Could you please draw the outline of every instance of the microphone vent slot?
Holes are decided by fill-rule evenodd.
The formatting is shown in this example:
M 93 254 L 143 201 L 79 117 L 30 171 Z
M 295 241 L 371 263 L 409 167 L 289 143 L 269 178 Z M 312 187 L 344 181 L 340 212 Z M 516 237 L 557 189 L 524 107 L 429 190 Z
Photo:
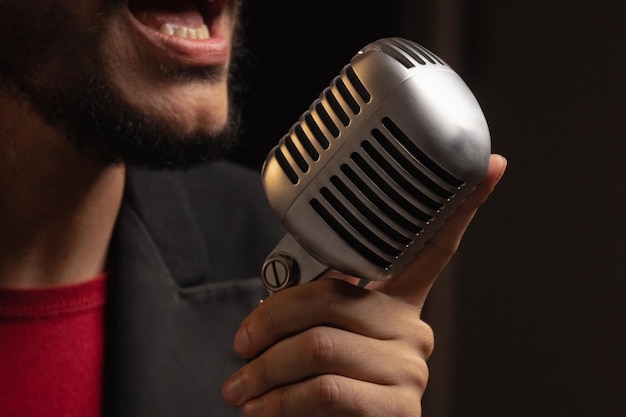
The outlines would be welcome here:
M 297 124 L 294 128 L 294 134 L 313 161 L 318 161 L 320 157 L 319 153 L 313 145 L 304 131 L 301 124 Z
M 348 105 L 352 112 L 355 115 L 360 113 L 361 109 L 358 103 L 352 94 L 351 94 L 342 78 L 338 76 L 335 80 L 334 84 L 339 92 L 340 95 L 343 99 Z
M 453 175 L 426 155 L 389 117 L 382 118 L 382 124 L 389 134 L 396 139 L 413 158 L 418 161 L 433 174 L 445 183 L 457 189 L 459 189 L 465 186 L 465 182 Z
M 407 68 L 412 68 L 418 65 L 424 66 L 427 65 L 446 65 L 441 59 L 427 49 L 415 43 L 399 38 L 388 38 L 375 42 L 364 50 L 377 50 L 386 54 L 400 63 Z
M 348 115 L 344 110 L 330 88 L 327 88 L 324 92 L 324 96 L 329 104 L 334 113 L 335 113 L 341 122 L 343 126 L 348 126 L 350 123 L 350 119 Z
M 314 138 L 321 147 L 325 150 L 329 148 L 330 144 L 328 140 L 322 131 L 318 124 L 314 119 L 309 111 L 307 111 L 304 116 L 304 123 L 312 133 Z
M 285 155 L 282 151 L 280 145 L 274 149 L 274 156 L 279 165 L 292 184 L 296 185 L 299 181 L 299 177 L 295 171 L 290 164 Z
M 315 105 L 315 109 L 321 120 L 323 124 L 333 137 L 333 138 L 337 138 L 340 133 L 339 129 L 332 119 L 324 106 L 321 101 Z
M 302 172 L 305 173 L 309 171 L 309 166 L 308 164 L 298 149 L 290 136 L 285 137 L 285 145 L 289 153 L 292 157 L 295 162 Z
M 363 84 L 358 76 L 352 67 L 352 66 L 348 65 L 345 69 L 345 73 L 348 79 L 361 98 L 365 103 L 369 103 L 371 100 L 371 95 L 367 89 Z

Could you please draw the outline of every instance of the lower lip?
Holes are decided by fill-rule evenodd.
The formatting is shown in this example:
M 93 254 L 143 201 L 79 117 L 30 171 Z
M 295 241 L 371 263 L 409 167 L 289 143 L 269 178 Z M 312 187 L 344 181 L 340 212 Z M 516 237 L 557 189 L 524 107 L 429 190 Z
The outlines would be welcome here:
M 227 64 L 229 60 L 231 48 L 230 39 L 222 34 L 217 33 L 208 39 L 200 40 L 179 38 L 165 35 L 144 25 L 134 17 L 130 11 L 127 11 L 127 17 L 130 22 L 130 26 L 136 31 L 143 40 L 148 42 L 153 48 L 169 59 L 188 66 L 219 66 Z

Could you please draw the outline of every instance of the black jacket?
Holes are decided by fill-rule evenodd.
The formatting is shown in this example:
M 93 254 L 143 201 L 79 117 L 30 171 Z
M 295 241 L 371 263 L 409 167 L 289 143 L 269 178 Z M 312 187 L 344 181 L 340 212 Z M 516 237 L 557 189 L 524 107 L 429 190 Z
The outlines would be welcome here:
M 239 416 L 239 412 L 225 404 L 221 397 L 221 385 L 227 376 L 244 364 L 244 360 L 236 356 L 231 347 L 234 334 L 240 322 L 266 294 L 258 278 L 262 261 L 285 232 L 268 208 L 257 174 L 221 161 L 186 172 L 164 172 L 130 171 L 124 199 L 111 247 L 107 304 L 104 415 L 108 417 L 154 417 Z

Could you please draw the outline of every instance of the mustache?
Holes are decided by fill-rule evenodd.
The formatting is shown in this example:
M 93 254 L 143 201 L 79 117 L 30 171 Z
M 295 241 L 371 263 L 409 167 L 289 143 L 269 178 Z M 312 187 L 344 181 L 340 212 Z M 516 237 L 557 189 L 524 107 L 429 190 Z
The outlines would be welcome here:
M 243 0 L 193 0 L 193 1 L 199 9 L 202 9 L 211 3 L 217 3 L 218 7 L 223 8 L 227 10 L 232 12 L 237 11 L 241 8 L 243 4 Z M 108 11 L 116 9 L 122 7 L 126 7 L 131 0 L 108 0 L 103 2 L 104 10 Z M 174 2 L 177 0 L 169 0 Z M 25 6 L 26 7 L 32 7 L 30 6 Z

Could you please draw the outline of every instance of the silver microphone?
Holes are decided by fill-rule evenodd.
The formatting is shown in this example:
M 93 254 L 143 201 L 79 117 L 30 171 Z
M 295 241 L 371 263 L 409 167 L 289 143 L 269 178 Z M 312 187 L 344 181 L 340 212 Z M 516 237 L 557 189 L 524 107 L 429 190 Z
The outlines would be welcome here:
M 401 38 L 385 38 L 369 44 L 357 53 L 299 120 L 269 153 L 262 171 L 264 189 L 270 206 L 288 232 L 266 260 L 262 268 L 263 284 L 271 292 L 314 279 L 329 268 L 367 280 L 385 280 L 397 274 L 414 256 L 486 174 L 490 152 L 490 135 L 484 115 L 476 99 L 465 83 L 444 61 L 422 46 Z

